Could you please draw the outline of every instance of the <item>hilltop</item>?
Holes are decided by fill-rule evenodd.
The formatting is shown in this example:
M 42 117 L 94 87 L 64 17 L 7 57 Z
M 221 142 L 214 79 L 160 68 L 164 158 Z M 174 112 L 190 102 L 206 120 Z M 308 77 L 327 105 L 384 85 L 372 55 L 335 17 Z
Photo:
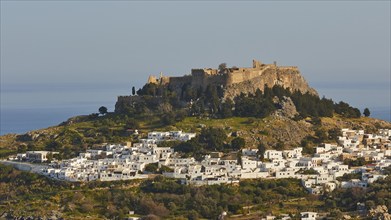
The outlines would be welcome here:
M 253 59 L 253 66 L 249 68 L 241 68 L 235 67 L 227 68 L 225 64 L 221 64 L 218 69 L 205 68 L 201 69 L 193 69 L 191 75 L 180 77 L 150 77 L 145 85 L 131 96 L 119 96 L 116 104 L 115 112 L 101 115 L 94 113 L 90 115 L 73 117 L 57 126 L 30 132 L 21 135 L 11 134 L 0 137 L 0 157 L 27 150 L 52 150 L 59 151 L 62 158 L 70 158 L 85 150 L 103 143 L 120 143 L 136 140 L 135 129 L 141 136 L 152 130 L 181 130 L 200 133 L 203 127 L 218 127 L 223 129 L 228 136 L 237 136 L 244 139 L 247 147 L 257 148 L 261 144 L 269 148 L 289 149 L 294 147 L 301 146 L 310 148 L 323 141 L 333 141 L 336 135 L 335 131 L 344 127 L 364 129 L 370 131 L 379 128 L 391 128 L 391 123 L 362 116 L 360 110 L 344 102 L 335 103 L 333 100 L 319 97 L 315 89 L 311 88 L 300 73 L 297 67 L 283 67 L 272 64 L 264 64 Z
M 234 66 L 230 68 L 226 67 L 226 63 L 220 64 L 219 69 L 208 68 L 192 69 L 190 75 L 177 77 L 163 76 L 162 72 L 159 77 L 150 75 L 144 88 L 136 92 L 140 95 L 151 95 L 155 97 L 161 97 L 165 95 L 164 93 L 172 93 L 179 98 L 179 105 L 185 105 L 186 102 L 195 101 L 200 98 L 201 94 L 215 89 L 218 96 L 224 100 L 228 99 L 232 100 L 236 97 L 242 94 L 250 95 L 258 92 L 265 92 L 265 89 L 277 86 L 288 90 L 293 93 L 297 91 L 303 94 L 309 94 L 314 96 L 318 96 L 317 91 L 310 87 L 300 72 L 297 66 L 277 66 L 276 61 L 272 64 L 265 64 L 253 59 L 253 67 L 238 67 Z M 116 112 L 123 112 L 127 108 L 132 106 L 136 103 L 140 102 L 139 98 L 134 96 L 119 96 L 116 105 Z M 159 102 L 159 99 L 154 101 Z
M 299 91 L 304 94 L 308 92 L 309 94 L 317 95 L 317 92 L 312 88 L 308 86 L 308 84 L 301 74 L 297 66 L 278 66 L 276 62 L 272 64 L 265 64 L 256 60 L 252 60 L 252 67 L 237 67 L 235 66 L 228 68 L 225 63 L 220 64 L 218 69 L 208 68 L 192 69 L 191 74 L 179 77 L 172 77 L 160 75 L 160 78 L 150 75 L 147 83 L 149 83 L 166 86 L 179 94 L 183 93 L 188 88 L 205 91 L 208 86 L 218 86 L 224 89 L 224 98 L 228 98 L 232 99 L 242 93 L 249 94 L 254 94 L 258 88 L 263 92 L 265 87 L 271 88 L 276 85 L 279 85 L 292 91 Z

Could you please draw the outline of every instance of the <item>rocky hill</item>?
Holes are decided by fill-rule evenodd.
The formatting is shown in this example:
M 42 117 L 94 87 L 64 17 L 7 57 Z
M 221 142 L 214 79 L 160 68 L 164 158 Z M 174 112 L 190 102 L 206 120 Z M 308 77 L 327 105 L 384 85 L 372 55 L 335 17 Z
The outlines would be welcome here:
M 143 88 L 137 91 L 138 96 L 134 94 L 129 96 L 119 96 L 115 106 L 115 112 L 120 113 L 124 113 L 129 112 L 129 109 L 142 108 L 144 112 L 152 109 L 150 108 L 143 108 L 143 106 L 161 106 L 154 109 L 159 111 L 162 107 L 171 109 L 172 107 L 181 108 L 187 107 L 197 102 L 204 106 L 208 106 L 213 102 L 229 100 L 233 100 L 240 95 L 255 95 L 258 91 L 265 94 L 265 90 L 278 87 L 293 93 L 298 92 L 303 95 L 308 94 L 315 97 L 319 97 L 317 91 L 310 87 L 296 66 L 277 66 L 277 64 L 264 64 L 253 59 L 253 67 L 234 67 L 228 68 L 223 65 L 218 69 L 207 68 L 199 69 L 192 69 L 191 74 L 180 77 L 171 77 L 160 75 L 160 77 L 150 76 Z M 168 102 L 171 106 L 165 105 Z M 216 101 L 210 101 L 211 98 Z
M 341 128 L 362 129 L 371 134 L 381 128 L 391 129 L 391 123 L 368 117 L 362 117 L 360 111 L 343 102 L 335 103 L 330 99 L 320 98 L 315 90 L 309 87 L 297 67 L 279 67 L 275 64 L 263 64 L 254 60 L 252 68 L 238 68 L 202 69 L 192 70 L 192 76 L 176 77 L 150 77 L 149 82 L 135 95 L 118 98 L 115 112 L 72 117 L 59 125 L 22 134 L 11 134 L 0 136 L 0 159 L 27 150 L 46 150 L 60 152 L 53 157 L 63 159 L 75 157 L 88 149 L 98 149 L 106 143 L 123 143 L 136 141 L 147 136 L 147 132 L 182 130 L 186 132 L 194 132 L 200 135 L 187 143 L 163 142 L 162 146 L 170 146 L 183 155 L 190 153 L 198 160 L 204 155 L 216 151 L 222 151 L 228 156 L 237 157 L 240 148 L 276 149 L 281 150 L 302 147 L 305 155 L 314 154 L 314 147 L 322 143 L 335 143 Z M 242 181 L 238 186 L 213 186 L 197 187 L 180 185 L 178 181 L 157 176 L 153 180 L 80 183 L 57 182 L 34 174 L 22 172 L 0 164 L 0 202 L 0 218 L 11 218 L 33 214 L 41 217 L 79 219 L 87 217 L 95 219 L 117 217 L 134 210 L 143 215 L 152 213 L 165 218 L 181 216 L 185 218 L 194 219 L 201 217 L 212 219 L 227 208 L 237 215 L 237 219 L 253 218 L 245 210 L 255 209 L 264 213 L 295 213 L 299 210 L 309 210 L 321 212 L 334 212 L 339 200 L 343 204 L 357 204 L 360 198 L 337 191 L 334 202 L 330 197 L 315 197 L 306 193 L 300 184 L 300 180 L 288 179 Z M 386 192 L 377 184 L 369 187 L 367 198 L 380 198 L 379 203 L 383 204 L 389 193 L 389 180 L 385 179 L 381 186 L 388 187 Z M 221 141 L 211 147 L 205 144 L 191 145 L 194 139 L 201 140 L 204 134 L 217 132 Z M 372 216 L 387 213 L 387 206 L 369 210 Z M 180 144 L 188 144 L 191 148 L 192 152 L 181 151 Z M 235 140 L 240 142 L 240 147 L 233 147 Z M 338 216 L 336 212 L 331 215 Z
M 138 95 L 118 97 L 115 113 L 111 113 L 101 116 L 95 113 L 87 116 L 76 116 L 57 126 L 20 135 L 8 135 L 0 137 L 0 156 L 5 156 L 22 150 L 51 150 L 60 151 L 63 157 L 72 157 L 88 148 L 105 142 L 114 143 L 133 141 L 133 133 L 136 128 L 141 136 L 152 130 L 168 130 L 179 129 L 199 133 L 202 129 L 197 125 L 204 125 L 223 128 L 228 135 L 240 136 L 245 139 L 247 147 L 257 147 L 260 143 L 269 148 L 282 148 L 287 149 L 308 143 L 308 147 L 321 141 L 333 141 L 332 133 L 342 128 L 358 128 L 370 131 L 380 128 L 391 128 L 391 124 L 388 122 L 361 116 L 360 111 L 343 102 L 335 103 L 330 99 L 320 98 L 315 90 L 309 86 L 299 71 L 297 67 L 283 67 L 272 64 L 264 64 L 254 59 L 252 68 L 243 68 L 222 66 L 218 69 L 193 69 L 191 76 L 177 77 L 150 77 L 148 83 L 138 91 Z M 321 140 L 320 135 L 324 136 Z

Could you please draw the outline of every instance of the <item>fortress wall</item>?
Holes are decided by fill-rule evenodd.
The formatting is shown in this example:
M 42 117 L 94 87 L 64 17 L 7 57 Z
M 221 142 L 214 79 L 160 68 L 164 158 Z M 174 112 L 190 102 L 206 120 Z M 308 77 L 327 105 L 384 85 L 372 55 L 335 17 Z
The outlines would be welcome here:
M 191 83 L 192 87 L 197 88 L 197 89 L 201 87 L 203 89 L 207 89 L 205 88 L 209 85 L 226 85 L 227 81 L 227 74 L 210 74 L 203 72 L 203 74 L 197 71 L 198 72 L 192 72 L 191 81 Z
M 218 75 L 219 73 L 217 69 L 213 69 L 210 68 L 206 69 L 192 69 L 191 71 L 191 75 L 194 76 L 212 75 Z
M 184 85 L 189 84 L 190 84 L 192 80 L 192 76 L 184 76 L 182 77 L 170 77 L 170 81 L 168 85 L 169 88 L 174 91 L 178 94 L 180 95 L 182 93 L 182 89 Z
M 205 81 L 206 81 L 205 87 L 204 87 L 205 89 L 207 85 L 224 85 L 222 86 L 226 85 L 228 76 L 227 74 L 219 74 L 217 75 L 207 76 Z
M 170 82 L 171 78 L 171 77 L 166 76 L 162 76 L 160 79 L 160 83 L 164 85 L 168 84 Z
M 229 85 L 237 83 L 240 83 L 244 81 L 251 80 L 259 76 L 261 76 L 265 69 L 256 69 L 249 68 L 241 70 L 235 71 L 229 74 L 228 86 Z
M 230 85 L 243 82 L 245 81 L 252 80 L 257 77 L 258 77 L 264 74 L 262 73 L 268 70 L 270 71 L 276 72 L 279 68 L 272 64 L 261 64 L 255 68 L 240 68 L 229 73 L 229 78 L 227 81 L 227 85 Z M 288 67 L 285 69 L 294 69 L 294 67 Z
M 200 73 L 202 72 L 195 72 L 197 73 L 192 72 L 192 76 L 191 83 L 192 87 L 197 88 L 202 87 L 202 86 L 205 82 L 204 83 L 205 77 L 206 77 L 204 72 Z
M 204 72 L 209 75 L 217 75 L 218 74 L 218 70 L 216 69 L 204 69 Z
M 118 96 L 117 99 L 117 101 L 125 102 L 130 101 L 136 101 L 136 99 L 139 99 L 139 96 Z
M 192 77 L 187 75 L 186 76 L 178 77 L 170 77 L 169 80 L 170 84 L 182 84 L 182 85 L 187 83 L 191 83 Z
M 293 67 L 288 67 L 284 68 L 270 68 L 264 69 L 260 71 L 250 71 L 247 77 L 243 75 L 247 73 L 241 74 L 242 73 L 231 74 L 231 77 L 235 83 L 232 83 L 228 85 L 224 95 L 225 98 L 235 97 L 241 93 L 254 93 L 258 89 L 264 91 L 265 86 L 270 87 L 277 85 L 290 89 L 292 92 L 297 90 L 304 94 L 308 92 L 314 95 L 318 95 L 316 91 L 312 88 L 308 86 L 307 82 L 297 69 Z
M 132 96 L 128 95 L 130 96 L 118 96 L 117 99 L 117 103 L 120 102 L 120 103 L 124 103 L 128 104 L 134 102 L 140 102 L 138 101 L 142 100 L 141 96 Z
M 196 88 L 197 90 L 199 87 L 203 87 L 203 84 L 204 86 L 206 82 L 205 77 L 206 79 L 206 74 L 204 70 L 205 69 L 192 69 L 191 74 L 191 83 L 192 87 Z
M 192 69 L 191 71 L 191 75 L 194 77 L 199 77 L 204 75 L 205 73 L 206 72 L 202 69 Z
M 279 67 L 278 68 L 278 69 L 285 70 L 298 70 L 298 67 L 296 66 L 281 66 Z

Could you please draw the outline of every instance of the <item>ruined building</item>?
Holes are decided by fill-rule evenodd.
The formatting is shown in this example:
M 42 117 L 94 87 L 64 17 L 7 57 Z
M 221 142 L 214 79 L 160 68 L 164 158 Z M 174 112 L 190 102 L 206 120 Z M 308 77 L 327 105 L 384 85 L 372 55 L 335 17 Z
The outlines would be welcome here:
M 253 60 L 253 66 L 249 68 L 245 67 L 238 68 L 236 67 L 219 70 L 210 68 L 196 69 L 191 69 L 191 75 L 187 75 L 179 77 L 168 77 L 161 74 L 159 78 L 153 76 L 149 76 L 148 83 L 153 83 L 165 85 L 174 90 L 180 92 L 184 85 L 190 85 L 196 89 L 200 88 L 204 89 L 209 85 L 221 86 L 224 90 L 224 98 L 232 98 L 242 93 L 255 93 L 256 89 L 264 90 L 265 86 L 272 87 L 275 85 L 279 85 L 294 91 L 298 90 L 302 93 L 309 93 L 314 95 L 318 95 L 316 91 L 313 88 L 309 87 L 306 81 L 300 73 L 298 67 L 294 66 L 277 66 L 276 63 L 272 64 L 264 64 L 256 60 Z
M 263 91 L 266 86 L 271 88 L 275 85 L 279 85 L 292 91 L 298 91 L 302 93 L 309 93 L 318 96 L 317 92 L 309 86 L 304 78 L 300 73 L 298 67 L 294 66 L 278 66 L 275 62 L 272 64 L 264 64 L 254 59 L 252 67 L 236 67 L 220 69 L 205 68 L 201 69 L 192 69 L 191 74 L 179 77 L 172 77 L 164 76 L 161 72 L 159 77 L 149 76 L 148 83 L 152 83 L 166 86 L 178 94 L 182 94 L 182 89 L 189 86 L 197 90 L 205 90 L 210 85 L 214 85 L 220 87 L 224 92 L 223 98 L 228 98 L 232 99 L 236 96 L 242 93 L 248 94 L 251 93 L 255 93 L 257 89 Z M 140 97 L 136 96 L 119 96 L 116 106 L 116 111 L 122 108 L 118 106 L 125 106 L 138 101 Z

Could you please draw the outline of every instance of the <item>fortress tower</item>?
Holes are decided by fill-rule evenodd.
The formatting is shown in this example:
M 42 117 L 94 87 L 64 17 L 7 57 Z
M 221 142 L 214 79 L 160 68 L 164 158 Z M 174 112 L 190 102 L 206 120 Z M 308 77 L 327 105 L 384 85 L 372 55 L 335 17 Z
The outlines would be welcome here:
M 253 60 L 253 68 L 256 69 L 260 69 L 262 64 L 261 62 L 254 59 Z
M 154 76 L 150 75 L 148 78 L 148 79 L 147 83 L 150 84 L 150 83 L 157 84 L 158 82 L 157 78 Z

